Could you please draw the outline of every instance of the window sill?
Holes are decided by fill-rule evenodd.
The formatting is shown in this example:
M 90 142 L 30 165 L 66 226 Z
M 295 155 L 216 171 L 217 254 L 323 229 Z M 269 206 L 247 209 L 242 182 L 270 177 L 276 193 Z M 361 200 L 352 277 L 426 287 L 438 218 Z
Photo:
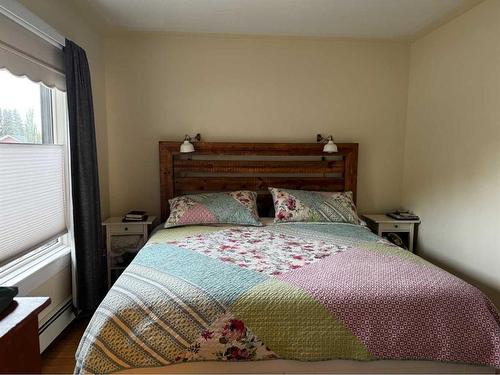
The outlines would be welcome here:
M 19 286 L 19 296 L 26 295 L 32 290 L 43 283 L 66 267 L 71 266 L 71 248 L 63 243 L 59 242 L 52 246 L 42 255 L 28 259 L 20 264 L 6 270 L 0 273 L 0 285 L 7 286 Z

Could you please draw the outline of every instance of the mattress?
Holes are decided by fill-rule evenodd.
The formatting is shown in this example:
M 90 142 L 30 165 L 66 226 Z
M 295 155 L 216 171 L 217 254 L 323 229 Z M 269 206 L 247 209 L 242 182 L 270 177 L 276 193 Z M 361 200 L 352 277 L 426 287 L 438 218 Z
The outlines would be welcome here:
M 97 310 L 83 336 L 76 355 L 76 373 L 103 373 L 182 366 L 207 361 L 238 363 L 304 363 L 328 363 L 336 360 L 376 363 L 395 361 L 431 361 L 477 365 L 500 368 L 500 317 L 494 306 L 479 290 L 419 257 L 372 234 L 366 227 L 347 224 L 294 224 L 268 224 L 262 227 L 198 226 L 164 229 L 156 232 L 113 286 Z

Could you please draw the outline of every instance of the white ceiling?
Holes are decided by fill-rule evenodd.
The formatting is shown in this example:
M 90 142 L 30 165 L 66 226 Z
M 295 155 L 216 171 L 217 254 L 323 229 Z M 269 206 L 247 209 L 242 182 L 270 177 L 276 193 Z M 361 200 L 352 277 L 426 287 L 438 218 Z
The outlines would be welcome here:
M 155 31 L 277 35 L 366 38 L 386 38 L 395 39 L 412 37 L 433 25 L 471 8 L 482 0 L 77 0 L 77 2 L 86 3 L 104 20 L 108 27 L 142 31 Z

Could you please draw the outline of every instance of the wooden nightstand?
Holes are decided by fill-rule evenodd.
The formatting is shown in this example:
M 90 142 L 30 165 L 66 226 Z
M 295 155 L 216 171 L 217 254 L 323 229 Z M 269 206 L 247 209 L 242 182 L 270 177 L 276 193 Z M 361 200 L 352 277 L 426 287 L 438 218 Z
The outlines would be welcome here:
M 110 217 L 101 224 L 106 227 L 106 246 L 107 258 L 108 280 L 108 287 L 110 288 L 115 280 L 128 265 L 136 254 L 144 245 L 148 239 L 149 233 L 152 228 L 153 224 L 156 220 L 156 216 L 148 216 L 147 220 L 138 222 L 123 222 L 121 217 Z
M 396 233 L 401 236 L 404 242 L 406 242 L 409 251 L 414 252 L 414 245 L 416 241 L 416 226 L 420 225 L 420 220 L 396 220 L 384 214 L 367 214 L 362 216 L 370 229 L 376 234 L 383 237 L 386 233 Z

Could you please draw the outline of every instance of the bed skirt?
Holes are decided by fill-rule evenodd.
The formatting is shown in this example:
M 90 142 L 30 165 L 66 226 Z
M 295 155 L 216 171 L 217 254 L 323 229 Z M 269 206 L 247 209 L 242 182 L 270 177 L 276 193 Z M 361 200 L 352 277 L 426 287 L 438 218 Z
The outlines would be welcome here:
M 364 361 L 342 360 L 333 360 L 313 362 L 306 362 L 278 359 L 274 360 L 239 362 L 205 361 L 180 363 L 163 367 L 131 369 L 118 372 L 123 375 L 128 373 L 155 374 L 183 373 L 187 374 L 198 373 L 229 373 L 233 374 L 264 373 L 283 373 L 329 373 L 333 374 L 341 373 L 453 373 L 476 374 L 480 373 L 495 374 L 495 369 L 489 367 L 464 364 L 429 361 L 393 360 Z

